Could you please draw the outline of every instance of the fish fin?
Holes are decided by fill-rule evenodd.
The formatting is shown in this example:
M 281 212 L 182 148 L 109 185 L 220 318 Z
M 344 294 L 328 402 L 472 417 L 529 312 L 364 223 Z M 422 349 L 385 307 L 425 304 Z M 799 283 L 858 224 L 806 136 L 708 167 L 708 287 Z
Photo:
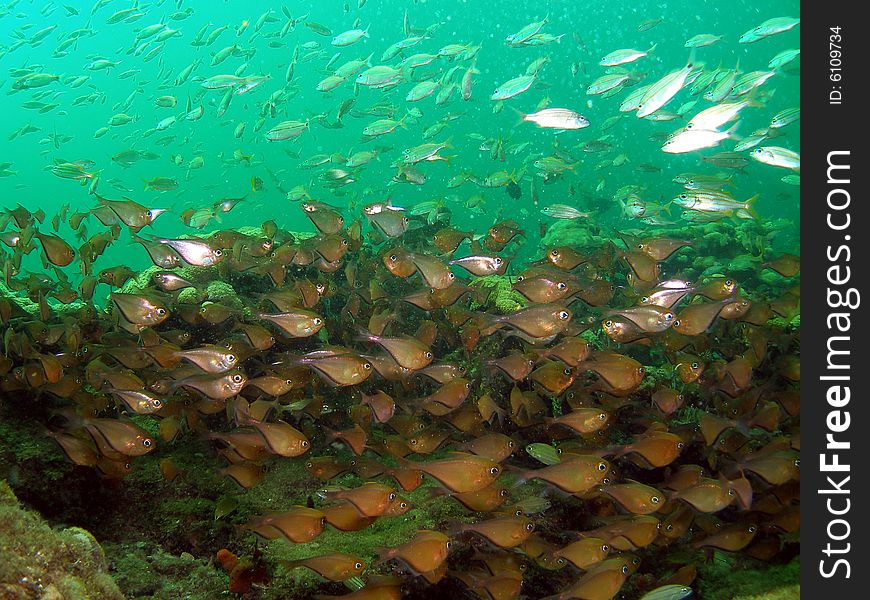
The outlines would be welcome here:
M 753 205 L 760 197 L 760 193 L 757 193 L 745 202 L 744 210 L 755 220 L 758 220 L 760 217 Z
M 517 114 L 518 119 L 512 128 L 514 128 L 520 125 L 526 121 L 527 114 L 523 112 L 512 106 L 508 107 Z

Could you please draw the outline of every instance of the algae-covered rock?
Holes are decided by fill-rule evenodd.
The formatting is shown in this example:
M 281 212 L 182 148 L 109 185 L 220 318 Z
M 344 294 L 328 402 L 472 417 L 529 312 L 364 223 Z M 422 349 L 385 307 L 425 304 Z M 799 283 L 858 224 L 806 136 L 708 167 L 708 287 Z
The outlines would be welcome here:
M 123 595 L 108 572 L 105 556 L 99 544 L 86 530 L 75 527 L 54 531 L 38 514 L 23 509 L 6 482 L 0 480 L 0 597 L 11 600 L 36 598 L 72 600 L 101 600 L 124 599 Z
M 560 220 L 548 227 L 547 231 L 540 244 L 542 248 L 547 248 L 566 245 L 583 247 L 595 245 L 595 241 L 589 227 L 582 222 L 570 220 Z

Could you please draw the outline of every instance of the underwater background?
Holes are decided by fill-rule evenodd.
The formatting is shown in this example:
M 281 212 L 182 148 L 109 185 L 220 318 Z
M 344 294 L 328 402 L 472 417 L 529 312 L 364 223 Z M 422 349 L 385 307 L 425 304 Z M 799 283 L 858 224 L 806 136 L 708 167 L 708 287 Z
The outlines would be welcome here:
M 292 1 L 6 2 L 0 5 L 0 74 L 5 120 L 0 137 L 0 332 L 0 548 L 0 598 L 309 598 L 444 598 L 798 598 L 799 557 L 799 187 L 800 115 L 799 2 L 773 2 L 362 1 Z

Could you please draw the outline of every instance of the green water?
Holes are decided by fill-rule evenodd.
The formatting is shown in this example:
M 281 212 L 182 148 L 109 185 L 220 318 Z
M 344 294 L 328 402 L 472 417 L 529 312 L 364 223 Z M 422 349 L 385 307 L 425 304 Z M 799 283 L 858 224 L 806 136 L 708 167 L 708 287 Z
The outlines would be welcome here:
M 288 14 L 327 26 L 333 35 L 319 35 L 301 21 L 281 37 L 287 19 L 279 4 L 268 2 L 140 2 L 139 17 L 109 25 L 107 19 L 130 4 L 110 1 L 102 7 L 72 0 L 65 9 L 61 2 L 10 2 L 0 12 L 0 54 L 5 90 L 0 162 L 11 162 L 0 181 L 3 207 L 43 208 L 48 222 L 65 203 L 73 214 L 96 206 L 87 186 L 56 177 L 47 170 L 55 160 L 93 160 L 100 179 L 96 192 L 110 199 L 130 198 L 147 206 L 171 209 L 144 232 L 173 237 L 191 232 L 178 217 L 187 208 L 208 206 L 222 198 L 248 195 L 248 200 L 203 231 L 257 224 L 270 218 L 289 230 L 313 230 L 300 209 L 286 199 L 286 191 L 304 184 L 314 198 L 341 208 L 350 222 L 363 204 L 388 197 L 405 208 L 427 200 L 444 200 L 457 226 L 483 231 L 499 218 L 515 218 L 529 234 L 523 252 L 533 257 L 541 223 L 553 223 L 539 208 L 561 202 L 591 211 L 602 226 L 643 228 L 644 224 L 624 219 L 612 195 L 623 185 L 640 185 L 646 202 L 666 202 L 681 191 L 672 176 L 687 171 L 713 174 L 725 171 L 699 161 L 699 156 L 730 150 L 734 142 L 684 155 L 666 155 L 650 136 L 672 133 L 686 121 L 651 122 L 617 110 L 631 86 L 610 98 L 586 95 L 586 86 L 606 71 L 597 61 L 613 49 L 657 47 L 653 54 L 625 66 L 646 85 L 687 63 L 686 39 L 701 32 L 723 36 L 721 42 L 696 50 L 695 61 L 707 68 L 740 66 L 741 71 L 766 70 L 768 61 L 781 50 L 799 47 L 799 28 L 750 44 L 737 44 L 740 34 L 773 16 L 799 16 L 798 2 L 548 2 L 368 1 L 359 9 L 356 1 L 284 2 Z M 372 56 L 371 65 L 398 63 L 404 55 L 380 63 L 386 47 L 406 37 L 402 22 L 426 38 L 403 54 L 434 53 L 449 43 L 479 44 L 471 98 L 466 102 L 458 89 L 444 106 L 435 106 L 435 95 L 411 104 L 404 97 L 415 83 L 460 65 L 456 83 L 472 61 L 437 58 L 391 90 L 355 89 L 351 78 L 330 93 L 317 92 L 314 87 L 344 61 Z M 763 219 L 786 218 L 794 225 L 770 243 L 796 252 L 799 188 L 779 180 L 790 171 L 752 162 L 735 177 L 734 197 L 744 200 L 760 192 L 757 208 Z M 736 133 L 743 136 L 766 126 L 774 113 L 799 104 L 799 58 L 758 88 L 765 106 L 743 110 Z M 450 140 L 452 147 L 441 152 L 452 160 L 418 165 L 428 180 L 422 185 L 391 182 L 401 150 L 423 143 L 422 132 L 449 114 L 454 117 L 432 141 Z M 380 116 L 344 116 L 342 128 L 326 129 L 315 118 L 325 112 L 333 122 L 339 103 L 355 96 L 354 112 L 383 101 L 393 105 L 397 119 L 412 107 L 423 115 L 390 134 L 364 142 L 361 129 Z M 384 149 L 378 159 L 355 171 L 355 182 L 333 191 L 323 186 L 317 174 L 340 163 L 304 171 L 299 163 L 317 154 L 350 153 L 376 147 Z M 544 105 L 574 109 L 592 122 L 588 128 L 560 133 L 518 121 L 517 111 L 531 112 Z M 224 90 L 205 90 L 200 83 L 209 76 L 229 74 L 272 76 L 270 80 L 245 95 L 234 96 L 224 116 L 215 116 Z M 578 162 L 573 171 L 548 184 L 538 183 L 539 206 L 533 205 L 530 192 L 534 159 L 551 154 L 554 145 Z M 505 102 L 498 113 L 489 97 L 496 86 L 525 72 L 527 64 L 540 57 L 549 57 L 533 88 Z M 516 172 L 522 196 L 513 200 L 503 188 L 483 189 L 470 182 L 450 190 L 446 181 L 464 170 L 480 178 L 499 171 Z M 129 245 L 127 232 L 97 261 L 96 270 L 122 263 L 141 269 L 150 263 L 141 245 Z M 546 15 L 548 22 L 541 31 L 561 38 L 558 42 L 534 47 L 509 48 L 504 38 Z M 293 141 L 268 142 L 264 133 L 280 121 L 312 119 L 309 130 Z M 14 91 L 11 84 L 28 70 L 59 75 L 58 81 L 37 89 Z M 136 42 L 137 31 L 160 22 L 179 31 L 160 47 L 155 36 Z M 480 149 L 482 139 L 501 138 L 508 149 L 528 143 L 501 162 Z M 354 27 L 356 20 L 369 37 L 341 49 L 330 44 L 332 36 Z M 110 158 L 129 148 L 160 156 L 123 168 Z M 799 121 L 781 130 L 786 135 L 767 142 L 799 151 Z M 674 111 L 690 99 L 700 99 L 686 118 L 712 104 L 683 90 L 664 108 Z M 143 189 L 143 179 L 175 177 L 179 188 L 164 192 Z M 119 111 L 134 119 L 95 139 L 93 135 Z M 209 47 L 190 44 L 204 25 L 206 36 L 220 26 L 228 26 Z M 611 147 L 607 152 L 585 153 L 578 145 L 605 136 Z M 217 66 L 210 66 L 213 54 L 234 44 L 238 51 Z M 85 69 L 95 58 L 121 62 L 113 68 L 94 71 Z M 205 110 L 199 121 L 184 120 L 188 100 Z M 268 98 L 284 90 L 273 111 L 256 126 Z M 155 98 L 169 94 L 178 98 L 175 108 L 157 108 Z M 22 270 L 40 270 L 38 252 L 25 256 Z M 198 60 L 186 84 L 174 85 L 179 72 Z M 291 82 L 285 76 L 296 47 L 302 46 Z M 78 247 L 74 232 L 64 223 L 58 233 Z M 612 128 L 602 132 L 601 123 L 618 113 L 624 115 Z M 152 131 L 160 121 L 175 115 L 179 120 L 162 131 Z M 37 44 L 27 40 L 48 26 L 57 26 Z M 236 149 L 254 156 L 248 165 L 232 158 Z M 89 236 L 103 228 L 93 217 L 85 222 Z M 265 188 L 252 195 L 251 177 L 261 178 Z M 484 199 L 473 212 L 465 206 L 475 194 Z M 639 33 L 639 23 L 660 19 L 660 24 Z M 617 156 L 626 163 L 614 168 L 600 164 Z M 189 170 L 187 164 L 200 156 L 203 168 Z M 247 125 L 239 140 L 233 133 L 240 121 Z M 27 124 L 37 130 L 9 138 Z M 75 89 L 69 84 L 80 75 L 88 79 Z M 675 210 L 672 220 L 691 232 Z M 637 165 L 652 165 L 658 172 L 638 171 Z M 335 53 L 339 55 L 329 70 L 324 68 Z

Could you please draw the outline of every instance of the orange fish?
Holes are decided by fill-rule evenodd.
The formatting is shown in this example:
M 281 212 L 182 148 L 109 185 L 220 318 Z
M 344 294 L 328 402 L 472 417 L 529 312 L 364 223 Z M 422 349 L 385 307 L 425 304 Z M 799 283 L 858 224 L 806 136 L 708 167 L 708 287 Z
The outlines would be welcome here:
M 305 543 L 317 537 L 321 533 L 326 522 L 325 514 L 318 510 L 300 506 L 296 506 L 285 512 L 253 517 L 247 524 L 240 526 L 242 529 L 249 530 L 265 540 L 270 540 L 282 537 L 294 543 Z
M 500 474 L 501 469 L 498 463 L 485 457 L 467 453 L 454 452 L 448 458 L 427 462 L 413 462 L 405 460 L 400 460 L 400 464 L 407 468 L 424 472 L 437 480 L 453 492 L 463 493 L 479 491 L 493 483 Z
M 630 513 L 644 515 L 653 513 L 661 509 L 666 499 L 660 491 L 652 487 L 630 480 L 629 483 L 608 485 L 598 488 L 600 492 L 611 498 Z
M 336 552 L 303 559 L 281 562 L 287 569 L 294 569 L 300 567 L 305 567 L 317 573 L 322 577 L 331 581 L 344 581 L 352 577 L 361 575 L 366 570 L 366 564 L 356 557 L 346 554 Z
M 379 563 L 392 559 L 398 559 L 406 565 L 413 571 L 418 574 L 433 572 L 445 562 L 451 545 L 449 538 L 441 532 L 424 530 L 418 532 L 412 540 L 402 545 L 390 548 L 378 549 Z
M 471 531 L 479 534 L 495 545 L 502 548 L 513 548 L 523 543 L 534 530 L 534 523 L 528 518 L 521 516 L 505 516 L 460 526 L 458 531 Z

